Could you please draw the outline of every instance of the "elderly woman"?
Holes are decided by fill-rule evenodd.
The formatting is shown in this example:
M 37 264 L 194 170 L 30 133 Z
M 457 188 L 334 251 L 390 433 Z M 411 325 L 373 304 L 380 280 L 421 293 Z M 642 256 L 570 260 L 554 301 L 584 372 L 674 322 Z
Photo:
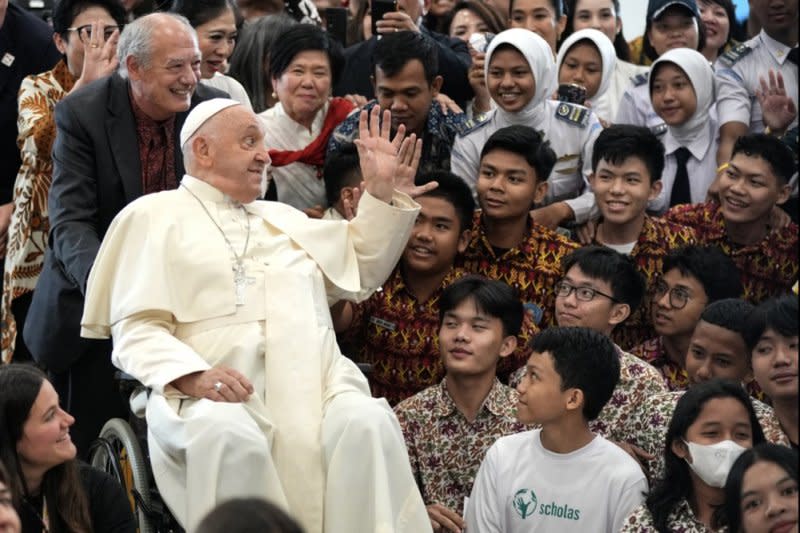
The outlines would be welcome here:
M 265 143 L 271 150 L 272 168 L 271 175 L 277 200 L 301 209 L 308 209 L 326 204 L 325 187 L 321 172 L 329 137 L 334 129 L 354 108 L 354 104 L 342 98 L 332 98 L 330 94 L 344 63 L 343 52 L 340 45 L 319 28 L 308 24 L 298 24 L 290 27 L 277 37 L 270 54 L 269 69 L 273 89 L 279 102 L 259 116 L 265 127 Z
M 201 54 L 201 83 L 224 91 L 248 108 L 252 109 L 249 97 L 243 86 L 235 79 L 224 74 L 228 68 L 228 60 L 233 52 L 238 34 L 239 17 L 234 0 L 174 0 L 170 9 L 173 13 L 184 15 L 197 32 L 198 44 Z
M 9 362 L 16 352 L 20 361 L 31 358 L 18 333 L 24 321 L 36 283 L 41 272 L 49 229 L 47 200 L 52 177 L 51 150 L 56 132 L 54 113 L 55 105 L 68 94 L 94 80 L 111 74 L 117 68 L 116 47 L 125 12 L 117 0 L 60 0 L 53 10 L 54 43 L 64 57 L 52 70 L 25 78 L 22 83 L 18 98 L 18 143 L 21 148 L 22 163 L 15 180 L 14 191 L 14 209 L 9 228 L 0 316 L 2 320 L 0 343 L 2 362 Z
M 297 23 L 289 16 L 283 13 L 265 16 L 245 22 L 241 30 L 238 43 L 230 59 L 230 67 L 228 74 L 239 81 L 244 87 L 252 104 L 253 109 L 256 113 L 260 113 L 272 107 L 276 101 L 274 97 L 269 76 L 269 55 L 276 37 L 291 25 Z
M 125 493 L 118 483 L 105 473 L 75 460 L 76 448 L 70 438 L 69 429 L 75 419 L 60 408 L 58 395 L 43 373 L 32 366 L 13 364 L 0 367 L 0 460 L 9 470 L 8 484 L 11 489 L 14 506 L 21 520 L 23 533 L 91 532 L 100 533 L 134 533 L 136 527 L 131 508 Z

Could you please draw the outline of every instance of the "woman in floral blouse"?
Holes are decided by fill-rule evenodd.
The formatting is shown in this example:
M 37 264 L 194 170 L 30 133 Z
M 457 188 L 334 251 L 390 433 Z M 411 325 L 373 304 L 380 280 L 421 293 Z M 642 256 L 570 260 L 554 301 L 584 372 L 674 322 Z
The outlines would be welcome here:
M 69 93 L 76 90 L 94 80 L 111 74 L 117 68 L 116 46 L 125 16 L 124 10 L 118 0 L 60 0 L 53 10 L 54 43 L 64 57 L 52 70 L 25 78 L 22 83 L 18 97 L 18 144 L 21 149 L 22 163 L 15 181 L 13 193 L 14 208 L 8 232 L 8 244 L 5 266 L 2 301 L 0 308 L 0 361 L 10 362 L 16 350 L 18 362 L 30 357 L 19 334 L 37 281 L 42 268 L 49 229 L 47 199 L 52 177 L 52 162 L 50 154 L 56 132 L 54 113 L 55 105 Z
M 654 483 L 645 503 L 627 517 L 621 533 L 659 532 L 664 533 L 704 533 L 725 531 L 722 509 L 725 497 L 724 486 L 727 474 L 736 458 L 747 449 L 764 441 L 764 436 L 748 396 L 739 383 L 716 379 L 691 387 L 678 401 L 666 435 L 664 454 L 666 467 L 664 478 Z

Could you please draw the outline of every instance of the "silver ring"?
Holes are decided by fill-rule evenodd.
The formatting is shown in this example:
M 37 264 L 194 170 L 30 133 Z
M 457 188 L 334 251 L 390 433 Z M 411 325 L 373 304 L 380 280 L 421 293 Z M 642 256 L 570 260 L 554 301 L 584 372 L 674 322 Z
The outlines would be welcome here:
M 220 381 L 214 383 L 213 387 L 216 392 L 219 393 L 221 390 L 224 384 Z

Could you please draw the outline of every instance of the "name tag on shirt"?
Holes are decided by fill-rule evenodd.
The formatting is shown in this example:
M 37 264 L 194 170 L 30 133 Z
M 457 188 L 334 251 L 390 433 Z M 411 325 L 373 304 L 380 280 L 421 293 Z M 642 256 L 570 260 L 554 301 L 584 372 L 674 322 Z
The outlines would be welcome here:
M 395 331 L 396 327 L 396 324 L 385 320 L 375 316 L 371 316 L 369 320 L 370 323 L 388 330 L 391 331 Z

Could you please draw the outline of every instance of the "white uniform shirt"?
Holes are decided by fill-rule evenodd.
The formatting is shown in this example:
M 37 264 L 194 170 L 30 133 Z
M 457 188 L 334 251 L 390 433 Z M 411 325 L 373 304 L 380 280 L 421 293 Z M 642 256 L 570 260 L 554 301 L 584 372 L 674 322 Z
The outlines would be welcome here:
M 650 71 L 633 77 L 624 93 L 614 122 L 614 124 L 631 124 L 650 128 L 656 135 L 661 135 L 665 131 L 666 125 L 662 119 L 657 115 L 652 106 L 649 93 L 649 79 Z
M 717 103 L 720 126 L 730 122 L 738 122 L 747 124 L 751 133 L 763 132 L 764 128 L 761 109 L 754 92 L 760 88 L 759 77 L 768 78 L 769 68 L 782 73 L 787 94 L 798 106 L 798 67 L 786 59 L 791 48 L 769 37 L 763 30 L 757 36 L 721 56 L 717 61 L 715 78 L 717 93 Z M 798 126 L 797 116 L 789 127 Z
M 544 203 L 549 204 L 559 201 L 565 201 L 574 212 L 576 221 L 580 223 L 587 220 L 595 205 L 594 195 L 589 189 L 587 178 L 591 171 L 591 160 L 594 142 L 602 130 L 602 126 L 594 113 L 581 106 L 548 100 L 543 103 L 545 107 L 542 121 L 538 124 L 525 124 L 541 132 L 544 138 L 549 141 L 557 156 L 557 162 L 548 179 L 548 191 Z M 487 121 L 456 138 L 451 155 L 451 171 L 466 181 L 474 193 L 479 172 L 480 154 L 486 141 L 498 129 L 511 125 L 502 119 L 498 113 L 492 112 Z M 583 121 L 567 120 L 576 110 L 583 115 Z
M 229 94 L 231 98 L 239 102 L 250 110 L 253 110 L 248 94 L 242 85 L 235 79 L 217 71 L 212 78 L 200 80 L 204 85 L 219 89 Z
M 620 108 L 622 99 L 625 92 L 631 83 L 631 79 L 637 75 L 648 72 L 649 67 L 632 64 L 618 59 L 608 88 L 604 94 L 600 97 L 592 108 L 598 117 L 610 123 L 614 123 Z
M 648 488 L 647 481 L 638 464 L 619 447 L 598 435 L 589 444 L 569 454 L 558 454 L 543 448 L 540 437 L 541 429 L 501 437 L 489 450 L 478 472 L 466 510 L 467 531 L 479 533 L 560 533 L 571 532 L 616 533 L 621 527 L 626 516 L 644 501 L 644 494 Z

